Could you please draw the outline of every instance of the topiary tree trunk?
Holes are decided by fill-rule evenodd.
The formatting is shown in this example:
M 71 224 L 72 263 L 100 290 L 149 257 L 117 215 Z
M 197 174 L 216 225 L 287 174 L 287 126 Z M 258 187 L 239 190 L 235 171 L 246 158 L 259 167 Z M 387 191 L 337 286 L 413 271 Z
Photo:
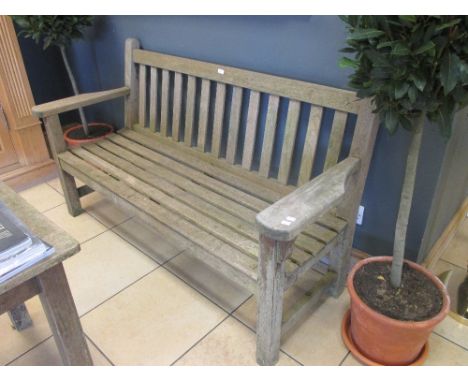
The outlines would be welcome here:
M 400 198 L 400 202 L 395 232 L 393 254 L 391 273 L 391 282 L 393 287 L 400 287 L 401 283 L 402 273 L 406 244 L 407 230 L 412 203 L 413 199 L 417 168 L 423 132 L 424 123 L 426 118 L 426 113 L 422 112 L 415 122 L 415 130 L 412 134 L 412 137 L 408 153 L 406 164 L 405 174 Z
M 59 46 L 61 54 L 61 55 L 63 59 L 72 87 L 74 94 L 78 96 L 79 92 L 76 81 L 70 66 L 66 52 L 66 50 L 65 46 L 61 45 Z M 80 107 L 78 110 L 79 110 L 79 114 L 85 135 L 88 136 L 89 134 L 89 130 L 87 122 L 83 108 Z

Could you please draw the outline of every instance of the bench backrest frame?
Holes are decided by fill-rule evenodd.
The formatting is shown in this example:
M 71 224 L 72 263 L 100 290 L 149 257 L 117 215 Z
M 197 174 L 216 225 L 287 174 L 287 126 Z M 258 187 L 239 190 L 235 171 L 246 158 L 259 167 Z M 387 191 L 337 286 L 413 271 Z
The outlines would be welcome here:
M 301 104 L 312 104 L 310 112 L 297 182 L 292 186 L 302 185 L 311 179 L 324 108 L 335 110 L 324 165 L 323 172 L 338 162 L 349 113 L 357 115 L 352 143 L 349 154 L 363 160 L 363 180 L 367 175 L 367 170 L 374 144 L 377 123 L 368 100 L 358 100 L 352 91 L 211 63 L 154 52 L 140 49 L 139 41 L 135 39 L 126 39 L 125 83 L 131 90 L 125 101 L 125 124 L 127 128 L 149 131 L 230 163 L 235 165 L 243 92 L 247 89 L 249 96 L 244 139 L 240 166 L 251 171 L 259 116 L 259 101 L 262 93 L 268 95 L 268 104 L 265 120 L 265 129 L 258 172 L 260 176 L 269 177 L 280 98 L 288 98 L 288 106 L 283 143 L 277 176 L 277 181 L 285 185 L 289 182 Z M 219 158 L 224 123 L 229 124 L 225 158 Z M 211 124 L 211 143 L 210 152 L 206 152 L 207 133 L 209 120 Z M 226 86 L 232 86 L 231 103 L 226 102 Z M 195 129 L 197 133 L 196 142 L 192 141 Z M 172 112 L 170 127 L 168 115 Z M 229 106 L 229 119 L 225 114 Z M 185 113 L 181 112 L 183 100 Z

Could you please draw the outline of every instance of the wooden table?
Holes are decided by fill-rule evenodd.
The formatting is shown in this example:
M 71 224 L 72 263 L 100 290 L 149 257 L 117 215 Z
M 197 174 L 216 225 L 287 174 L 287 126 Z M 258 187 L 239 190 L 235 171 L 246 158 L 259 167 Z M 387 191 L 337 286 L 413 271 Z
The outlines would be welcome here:
M 84 336 L 79 318 L 70 290 L 62 262 L 80 250 L 79 243 L 68 234 L 55 225 L 6 185 L 0 182 L 0 200 L 11 209 L 14 214 L 27 225 L 34 234 L 55 248 L 55 253 L 10 279 L 0 284 L 0 314 L 10 311 L 10 316 L 20 327 L 22 319 L 28 321 L 28 315 L 23 303 L 36 295 L 39 296 L 64 364 L 65 365 L 92 365 L 92 359 Z

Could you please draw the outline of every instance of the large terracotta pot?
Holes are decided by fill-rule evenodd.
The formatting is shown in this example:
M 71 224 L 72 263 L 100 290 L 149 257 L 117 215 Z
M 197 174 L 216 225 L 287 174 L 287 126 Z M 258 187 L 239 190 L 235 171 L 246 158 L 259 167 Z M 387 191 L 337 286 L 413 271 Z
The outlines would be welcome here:
M 449 310 L 450 300 L 444 284 L 428 270 L 417 264 L 409 261 L 404 261 L 411 267 L 426 275 L 439 289 L 443 296 L 443 305 L 441 311 L 435 316 L 429 320 L 416 322 L 396 320 L 380 314 L 365 304 L 357 294 L 354 285 L 354 276 L 359 269 L 366 264 L 373 262 L 392 262 L 392 257 L 383 256 L 370 258 L 359 261 L 348 274 L 347 285 L 351 300 L 351 313 L 350 334 L 355 345 L 364 356 L 378 364 L 387 365 L 409 365 L 417 359 L 422 351 L 434 327 L 444 319 Z

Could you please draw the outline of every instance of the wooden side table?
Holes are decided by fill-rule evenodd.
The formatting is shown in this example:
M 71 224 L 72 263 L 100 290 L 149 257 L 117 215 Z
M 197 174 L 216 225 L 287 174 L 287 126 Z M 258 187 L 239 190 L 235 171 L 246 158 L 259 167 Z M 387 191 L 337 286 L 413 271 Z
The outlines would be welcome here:
M 65 365 L 92 365 L 92 359 L 84 336 L 79 318 L 66 277 L 62 262 L 80 250 L 79 243 L 68 234 L 55 225 L 2 182 L 0 182 L 0 198 L 22 222 L 26 224 L 35 235 L 55 248 L 55 253 L 10 279 L 0 285 L 0 314 L 11 311 L 10 317 L 17 320 L 19 315 L 27 320 L 28 316 L 23 303 L 36 295 L 39 296 L 64 364 Z

